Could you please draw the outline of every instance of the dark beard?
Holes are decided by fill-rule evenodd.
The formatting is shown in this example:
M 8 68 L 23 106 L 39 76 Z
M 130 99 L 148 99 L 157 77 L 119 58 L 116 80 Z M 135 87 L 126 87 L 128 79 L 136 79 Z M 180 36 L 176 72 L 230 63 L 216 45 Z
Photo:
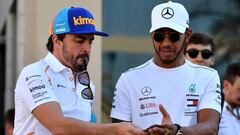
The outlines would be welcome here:
M 70 63 L 73 65 L 73 69 L 71 69 L 75 72 L 81 72 L 85 70 L 87 70 L 87 66 L 89 61 L 89 55 L 86 53 L 79 55 L 75 58 L 75 62 L 73 58 L 73 61 Z M 77 64 L 77 60 L 79 59 L 83 59 L 83 64 L 79 65 L 81 64 Z
M 162 63 L 164 63 L 164 64 L 170 64 L 177 60 L 176 59 L 178 58 L 178 55 L 176 55 L 174 58 L 166 60 L 162 59 L 161 55 L 160 55 L 160 50 L 156 48 L 155 48 L 155 46 L 153 46 L 154 47 L 155 52 L 156 53 L 158 58 L 161 60 Z M 170 47 L 169 49 L 171 49 Z M 177 53 L 177 54 L 179 54 Z
M 170 64 L 174 62 L 177 58 L 176 56 L 174 59 L 170 60 L 163 60 L 159 57 L 161 59 L 162 63 L 166 64 Z
M 83 53 L 74 58 L 73 56 L 67 55 L 69 54 L 66 49 L 66 47 L 63 43 L 62 51 L 63 55 L 62 53 L 64 59 L 71 64 L 69 68 L 73 69 L 71 70 L 73 71 L 78 73 L 79 72 L 83 72 L 81 71 L 87 70 L 87 66 L 89 61 L 89 57 L 88 53 Z M 83 59 L 83 64 L 78 64 L 77 61 L 79 59 Z
M 180 49 L 177 53 L 177 55 L 175 56 L 176 57 L 170 60 L 165 60 L 161 59 L 159 52 L 161 52 L 156 49 L 158 48 L 155 48 L 153 39 L 152 38 L 153 45 L 155 52 L 161 60 L 162 62 L 162 63 L 166 64 L 170 64 L 177 60 L 179 58 L 183 51 L 186 45 L 185 40 L 186 40 L 186 36 L 184 36 L 184 39 L 182 45 Z

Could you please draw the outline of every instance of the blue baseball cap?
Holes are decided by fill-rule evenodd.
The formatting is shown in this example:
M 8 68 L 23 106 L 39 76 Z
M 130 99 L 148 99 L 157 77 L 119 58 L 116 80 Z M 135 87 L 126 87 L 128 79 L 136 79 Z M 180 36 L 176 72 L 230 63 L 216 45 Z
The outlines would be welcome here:
M 95 22 L 92 14 L 87 10 L 83 8 L 79 7 L 73 7 L 69 8 L 65 8 L 60 11 L 55 17 L 53 20 L 51 26 L 50 24 L 49 33 L 50 35 L 57 34 L 92 34 L 102 36 L 108 36 L 108 34 L 102 32 L 96 31 L 95 26 Z

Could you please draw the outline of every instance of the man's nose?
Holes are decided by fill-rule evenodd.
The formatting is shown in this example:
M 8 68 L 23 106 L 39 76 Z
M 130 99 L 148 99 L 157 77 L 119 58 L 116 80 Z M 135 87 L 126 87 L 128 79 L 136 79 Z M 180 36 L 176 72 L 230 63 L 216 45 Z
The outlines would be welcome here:
M 198 60 L 203 60 L 203 58 L 201 54 L 201 52 L 199 52 L 196 58 Z
M 168 36 L 165 36 L 161 44 L 163 46 L 171 46 L 172 43 Z
M 82 45 L 82 51 L 89 53 L 91 49 L 91 44 L 89 40 L 86 40 Z

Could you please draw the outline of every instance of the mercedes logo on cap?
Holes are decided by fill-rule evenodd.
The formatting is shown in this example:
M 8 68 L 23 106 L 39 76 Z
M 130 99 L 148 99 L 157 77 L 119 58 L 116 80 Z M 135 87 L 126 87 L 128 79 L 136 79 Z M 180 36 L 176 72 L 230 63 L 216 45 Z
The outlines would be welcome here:
M 142 95 L 147 96 L 151 94 L 152 90 L 150 87 L 143 87 L 141 91 Z
M 161 13 L 162 17 L 166 19 L 170 19 L 171 18 L 174 16 L 174 12 L 172 8 L 168 7 L 167 7 L 163 9 Z

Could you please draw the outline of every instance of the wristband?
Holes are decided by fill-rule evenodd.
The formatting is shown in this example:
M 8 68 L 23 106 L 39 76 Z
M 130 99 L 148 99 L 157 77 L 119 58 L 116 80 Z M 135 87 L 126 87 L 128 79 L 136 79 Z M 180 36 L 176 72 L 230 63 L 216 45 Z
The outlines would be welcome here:
M 182 127 L 178 124 L 174 124 L 176 127 L 177 125 L 177 131 L 176 135 L 183 135 L 183 131 Z

